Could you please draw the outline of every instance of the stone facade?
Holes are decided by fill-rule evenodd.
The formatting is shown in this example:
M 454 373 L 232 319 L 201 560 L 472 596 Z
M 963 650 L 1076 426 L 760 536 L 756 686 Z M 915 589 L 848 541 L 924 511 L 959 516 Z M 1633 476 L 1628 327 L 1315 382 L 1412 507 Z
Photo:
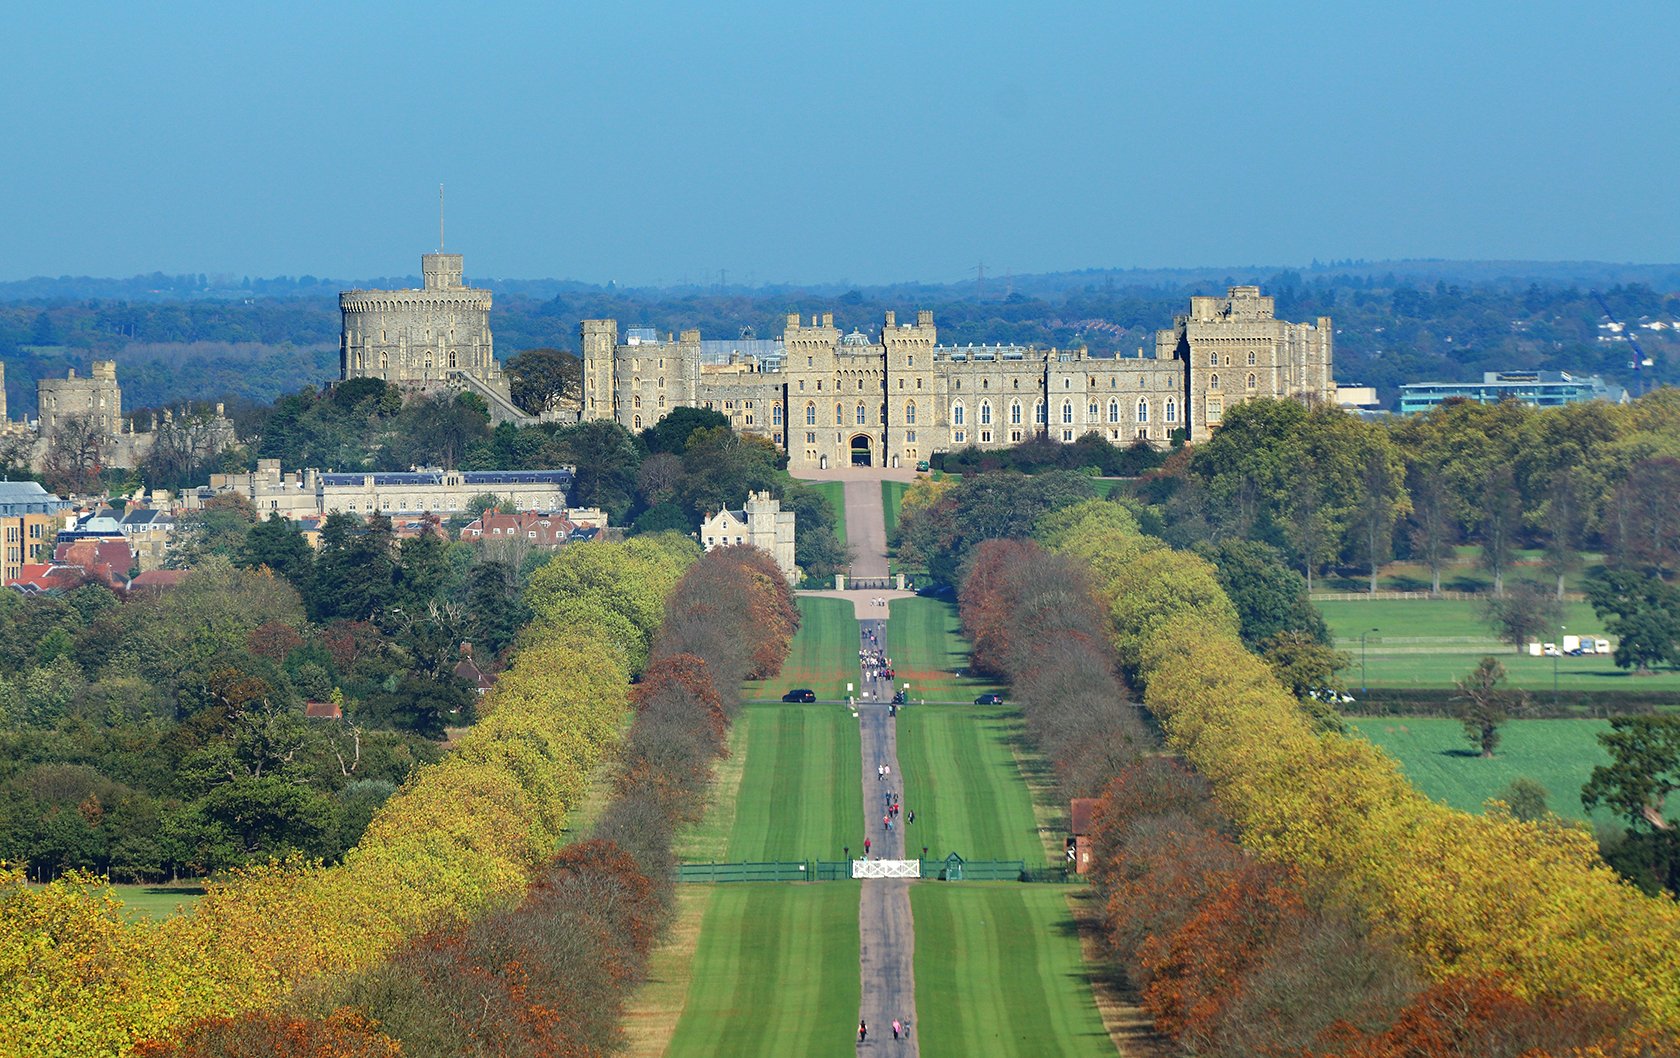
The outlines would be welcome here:
M 284 474 L 278 460 L 263 459 L 254 472 L 211 475 L 209 486 L 187 492 L 181 499 L 187 509 L 200 508 L 207 499 L 238 494 L 252 503 L 260 517 L 274 512 L 293 520 L 340 511 L 359 514 L 382 513 L 388 515 L 433 513 L 445 515 L 465 511 L 475 496 L 490 493 L 522 510 L 565 511 L 576 468 L 522 471 L 462 471 L 433 469 L 403 472 L 340 473 L 324 472 L 312 468 Z
M 1258 396 L 1291 397 L 1304 400 L 1334 402 L 1336 388 L 1332 377 L 1333 333 L 1330 317 L 1319 317 L 1316 324 L 1290 323 L 1274 318 L 1274 298 L 1262 296 L 1258 286 L 1232 286 L 1225 297 L 1193 297 L 1190 314 L 1176 317 L 1172 328 L 1158 332 L 1156 358 L 1170 357 L 1188 363 L 1189 403 L 1194 410 L 1190 437 L 1200 440 L 1219 425 L 1224 410 L 1245 399 Z
M 478 394 L 489 405 L 493 421 L 525 421 L 529 418 L 510 401 L 508 382 L 494 353 L 489 317 L 492 304 L 491 291 L 464 285 L 464 255 L 438 252 L 422 256 L 423 288 L 416 290 L 354 290 L 341 292 L 341 379 L 378 378 L 390 384 L 421 392 L 463 388 Z
M 1273 319 L 1273 301 L 1254 287 L 1232 287 L 1225 298 L 1193 298 L 1191 312 L 1158 334 L 1153 356 L 1102 357 L 1080 350 L 1043 350 L 1013 345 L 941 346 L 931 311 L 903 324 L 889 311 L 878 333 L 841 332 L 830 313 L 809 319 L 790 314 L 775 357 L 708 358 L 698 331 L 620 341 L 616 320 L 585 320 L 582 324 L 584 419 L 613 419 L 632 430 L 645 429 L 679 406 L 719 410 L 741 432 L 762 436 L 786 451 L 794 470 L 822 470 L 854 465 L 910 467 L 939 451 L 1012 446 L 1040 433 L 1067 444 L 1092 431 L 1118 446 L 1140 441 L 1165 447 L 1177 431 L 1190 442 L 1205 440 L 1234 402 L 1258 395 L 1333 400 L 1331 321 L 1297 325 Z
M 70 369 L 65 379 L 43 379 L 37 382 L 37 415 L 41 435 L 48 438 L 55 433 L 63 420 L 72 417 L 88 417 L 102 433 L 114 438 L 122 433 L 124 426 L 121 407 L 121 390 L 117 381 L 115 361 L 93 361 L 90 376 L 78 377 L 74 368 Z
M 795 512 L 781 510 L 779 502 L 768 492 L 752 492 L 741 510 L 723 510 L 704 517 L 700 532 L 700 539 L 706 551 L 725 546 L 754 546 L 770 554 L 789 581 L 797 581 L 798 573 L 795 563 Z

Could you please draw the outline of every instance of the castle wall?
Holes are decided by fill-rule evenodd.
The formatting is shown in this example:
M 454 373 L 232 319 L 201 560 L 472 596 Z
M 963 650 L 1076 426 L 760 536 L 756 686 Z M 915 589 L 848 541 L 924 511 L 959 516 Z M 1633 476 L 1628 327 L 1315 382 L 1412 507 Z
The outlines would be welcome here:
M 1274 319 L 1272 301 L 1253 287 L 1232 287 L 1226 297 L 1193 297 L 1191 311 L 1158 333 L 1154 355 L 1131 358 L 1091 357 L 1083 350 L 1041 350 L 1015 346 L 940 346 L 931 312 L 920 311 L 914 323 L 901 323 L 889 312 L 878 335 L 842 334 L 830 314 L 786 317 L 781 371 L 757 371 L 754 365 L 702 365 L 698 331 L 684 332 L 680 340 L 620 344 L 615 320 L 583 321 L 584 418 L 613 419 L 633 430 L 645 429 L 679 406 L 711 407 L 727 415 L 737 430 L 765 435 L 787 452 L 791 470 L 824 470 L 852 465 L 856 453 L 875 466 L 912 466 L 938 452 L 968 447 L 997 448 L 1021 443 L 1038 433 L 1067 444 L 1092 431 L 1116 446 L 1142 441 L 1164 448 L 1179 430 L 1191 441 L 1206 439 L 1233 403 L 1262 395 L 1327 400 L 1334 392 L 1330 319 L 1300 325 Z

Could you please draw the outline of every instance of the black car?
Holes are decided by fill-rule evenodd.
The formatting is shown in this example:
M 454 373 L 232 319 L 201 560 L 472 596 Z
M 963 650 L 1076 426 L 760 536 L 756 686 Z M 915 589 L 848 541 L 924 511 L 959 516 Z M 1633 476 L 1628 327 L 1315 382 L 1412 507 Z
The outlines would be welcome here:
M 1004 700 L 1001 694 L 993 693 L 979 695 L 974 701 L 975 705 L 1002 705 Z
M 813 703 L 817 700 L 814 691 L 810 689 L 793 689 L 782 696 L 782 701 L 790 703 Z

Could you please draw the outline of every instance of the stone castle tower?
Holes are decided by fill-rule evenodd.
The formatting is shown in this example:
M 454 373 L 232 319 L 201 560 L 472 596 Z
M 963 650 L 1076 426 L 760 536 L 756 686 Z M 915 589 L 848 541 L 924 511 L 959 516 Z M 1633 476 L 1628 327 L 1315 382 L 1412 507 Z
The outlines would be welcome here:
M 495 359 L 489 320 L 492 298 L 491 291 L 464 286 L 462 255 L 439 252 L 422 255 L 423 288 L 416 290 L 356 290 L 341 292 L 341 379 L 374 377 L 399 386 L 429 388 L 463 375 L 490 386 L 506 389 L 499 364 Z
M 65 379 L 40 379 L 37 384 L 37 409 L 41 436 L 49 437 L 56 433 L 62 420 L 73 417 L 86 417 L 104 434 L 113 437 L 121 433 L 123 425 L 120 387 L 117 380 L 116 361 L 98 360 L 92 362 L 90 377 L 78 377 L 74 369 L 70 369 Z

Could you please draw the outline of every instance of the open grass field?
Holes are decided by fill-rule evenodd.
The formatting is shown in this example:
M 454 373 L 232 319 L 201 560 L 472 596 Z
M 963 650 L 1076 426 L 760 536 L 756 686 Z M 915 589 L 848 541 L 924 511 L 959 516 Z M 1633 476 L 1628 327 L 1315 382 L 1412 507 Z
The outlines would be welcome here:
M 916 812 L 916 822 L 905 826 L 906 843 L 915 851 L 925 844 L 934 858 L 956 851 L 966 859 L 1023 859 L 1030 865 L 1044 863 L 1045 851 L 1037 831 L 1030 792 L 1012 751 L 1012 743 L 1020 737 L 1023 722 L 1014 710 L 996 707 L 927 705 L 902 709 L 898 717 L 897 744 L 903 779 L 902 806 Z
M 846 511 L 844 499 L 844 481 L 804 481 L 804 485 L 821 494 L 828 500 L 836 515 L 835 531 L 840 543 L 844 546 L 847 542 Z
M 1485 800 L 1499 795 L 1514 778 L 1530 778 L 1547 789 L 1549 809 L 1565 818 L 1586 819 L 1580 800 L 1580 790 L 1596 764 L 1608 763 L 1608 756 L 1595 737 L 1609 727 L 1605 721 L 1581 719 L 1535 719 L 1510 721 L 1501 728 L 1502 739 L 1494 759 L 1482 760 L 1471 747 L 1458 720 L 1448 718 L 1349 718 L 1349 723 L 1362 735 L 1399 760 L 1408 779 L 1426 795 L 1463 810 L 1480 811 Z M 1612 822 L 1614 815 L 1600 808 L 1591 818 L 1595 821 Z
M 970 702 L 981 693 L 1002 692 L 1001 686 L 983 678 L 955 674 L 969 671 L 968 645 L 961 636 L 956 608 L 953 603 L 933 598 L 917 597 L 892 600 L 889 611 L 888 642 L 898 683 L 910 682 L 910 699 L 934 702 Z
M 818 884 L 748 883 L 710 887 L 710 899 L 701 927 L 682 1013 L 665 1054 L 687 1058 L 756 1058 L 760 1056 L 854 1056 L 861 989 L 859 971 L 859 890 L 857 882 L 831 882 Z
M 1481 603 L 1470 600 L 1349 600 L 1318 603 L 1339 647 L 1352 655 L 1353 664 L 1342 676 L 1351 688 L 1362 686 L 1360 632 L 1368 633 L 1364 653 L 1365 678 L 1372 687 L 1415 688 L 1449 688 L 1475 665 L 1481 656 L 1492 654 L 1506 666 L 1512 685 L 1541 693 L 1553 687 L 1554 659 L 1518 654 L 1508 645 L 1499 642 L 1480 614 Z M 1638 678 L 1616 667 L 1608 654 L 1557 658 L 1557 686 L 1564 690 L 1611 690 L 1680 691 L 1680 672 L 1667 671 Z M 1586 603 L 1566 603 L 1563 627 L 1570 633 L 1606 638 L 1603 624 Z M 1560 641 L 1562 631 L 1548 638 Z
M 189 911 L 206 892 L 202 884 L 193 882 L 182 882 L 173 884 L 148 885 L 144 884 L 113 884 L 112 889 L 132 917 L 159 920 L 170 917 L 182 910 Z
M 730 862 L 840 858 L 844 846 L 861 846 L 863 822 L 860 736 L 857 722 L 843 705 L 763 705 L 746 706 L 745 770 L 741 777 L 725 859 Z
M 844 701 L 846 682 L 855 682 L 859 677 L 857 654 L 859 648 L 858 625 L 852 603 L 843 599 L 801 597 L 797 600 L 801 613 L 801 626 L 791 645 L 790 653 L 777 678 L 746 683 L 742 692 L 746 699 L 775 700 L 792 688 L 811 688 L 823 701 Z
M 908 482 L 887 480 L 881 483 L 883 502 L 883 512 L 887 537 L 890 542 L 897 529 L 903 497 L 909 486 Z
M 1115 1055 L 1115 1049 L 1096 1009 L 1076 933 L 1062 887 L 980 883 L 923 883 L 912 887 L 911 898 L 916 925 L 915 973 L 918 1020 L 913 1029 L 923 1058 L 1038 1056 L 1050 1058 Z

